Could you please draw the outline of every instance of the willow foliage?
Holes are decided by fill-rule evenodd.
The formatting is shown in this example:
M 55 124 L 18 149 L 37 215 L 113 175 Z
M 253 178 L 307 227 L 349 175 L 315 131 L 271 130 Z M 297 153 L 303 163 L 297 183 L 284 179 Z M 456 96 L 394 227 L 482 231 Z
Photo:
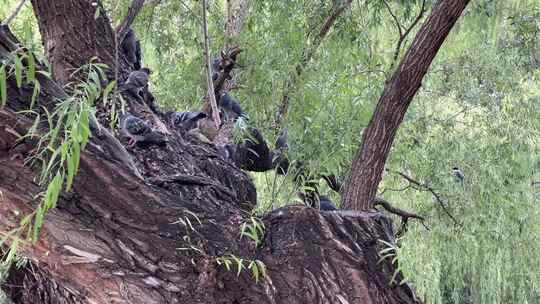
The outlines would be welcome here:
M 410 223 L 408 231 L 402 239 L 398 256 L 400 265 L 409 281 L 429 303 L 540 303 L 540 203 L 540 6 L 536 0 L 479 0 L 472 2 L 443 46 L 409 109 L 393 147 L 379 194 L 399 207 L 426 216 L 429 230 L 416 223 Z M 292 93 L 289 113 L 282 127 L 288 130 L 292 159 L 305 161 L 313 171 L 345 175 L 361 139 L 361 131 L 368 121 L 390 71 L 398 35 L 395 24 L 382 0 L 357 0 L 338 20 L 299 78 Z M 250 11 L 242 33 L 235 43 L 244 48 L 235 76 L 240 88 L 232 92 L 240 101 L 250 116 L 251 122 L 263 130 L 271 143 L 279 131 L 272 128 L 272 122 L 284 92 L 285 84 L 295 72 L 295 68 L 332 7 L 333 1 L 251 1 Z M 153 69 L 152 90 L 163 107 L 186 109 L 199 107 L 204 84 L 199 2 L 194 1 L 154 1 L 143 9 L 134 26 L 142 42 L 145 64 Z M 253 175 L 259 191 L 259 209 L 261 213 L 294 200 L 295 189 L 290 180 L 268 173 Z M 216 54 L 227 41 L 224 32 L 225 1 L 210 1 L 210 29 L 212 53 Z M 13 27 L 24 41 L 39 50 L 37 29 L 28 8 L 17 18 Z M 388 0 L 389 5 L 402 25 L 410 25 L 420 10 L 421 1 Z M 430 192 L 410 187 L 395 171 L 403 172 L 434 190 L 443 200 L 439 203 Z M 117 20 L 126 12 L 130 1 L 105 1 L 108 12 Z M 461 167 L 465 175 L 464 184 L 457 182 L 450 172 L 453 166 Z M 399 55 L 405 51 L 419 26 L 406 39 Z M 428 12 L 435 1 L 426 1 Z M 447 211 L 457 220 L 457 224 L 448 216 Z M 4 13 L 4 5 L 0 5 L 0 16 Z

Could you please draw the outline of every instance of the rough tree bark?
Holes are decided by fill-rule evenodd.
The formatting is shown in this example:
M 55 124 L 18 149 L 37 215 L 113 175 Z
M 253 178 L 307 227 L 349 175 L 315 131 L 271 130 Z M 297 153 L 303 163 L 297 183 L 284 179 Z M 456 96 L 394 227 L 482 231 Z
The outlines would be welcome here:
M 369 123 L 363 133 L 360 149 L 353 161 L 350 176 L 345 186 L 342 198 L 344 208 L 358 210 L 369 210 L 373 208 L 376 193 L 388 155 L 397 131 L 412 99 L 421 85 L 422 80 L 442 44 L 470 0 L 441 0 L 434 7 L 431 14 L 422 26 L 398 67 L 391 78 L 387 83 Z
M 393 230 L 387 218 L 378 212 L 322 212 L 301 206 L 282 208 L 267 215 L 264 219 L 266 226 L 263 243 L 258 247 L 245 238 L 239 239 L 240 224 L 247 221 L 256 203 L 256 189 L 247 174 L 219 157 L 214 146 L 190 137 L 183 138 L 173 130 L 168 130 L 168 144 L 160 147 L 136 147 L 128 151 L 143 179 L 138 178 L 128 166 L 114 158 L 117 147 L 97 131 L 81 158 L 81 165 L 72 190 L 62 194 L 57 207 L 48 213 L 37 244 L 24 246 L 19 252 L 30 260 L 25 268 L 11 270 L 8 280 L 2 287 L 16 303 L 145 303 L 418 303 L 409 285 L 397 285 L 390 280 L 397 267 L 388 260 L 379 261 L 379 253 L 383 246 L 379 239 L 393 243 Z M 69 79 L 69 69 L 86 63 L 95 55 L 113 67 L 114 45 L 113 32 L 105 15 L 95 19 L 89 0 L 32 0 L 44 41 L 57 81 L 64 82 Z M 31 126 L 32 120 L 16 111 L 28 109 L 33 91 L 31 86 L 18 87 L 11 76 L 7 81 L 8 103 L 0 112 L 0 230 L 4 233 L 16 227 L 23 216 L 36 208 L 41 188 L 34 182 L 38 169 L 24 165 L 23 159 L 32 153 L 35 143 L 30 139 L 16 141 Z M 237 277 L 236 272 L 217 265 L 216 258 L 228 254 L 263 261 L 267 268 L 266 275 L 257 285 L 245 270 Z M 50 107 L 65 94 L 56 83 L 39 74 L 42 89 L 38 99 L 38 105 Z M 17 48 L 7 32 L 0 28 L 0 60 Z M 129 100 L 130 111 L 145 112 L 145 105 Z M 120 69 L 126 74 L 128 67 L 121 65 Z M 67 38 L 67 33 L 78 39 Z

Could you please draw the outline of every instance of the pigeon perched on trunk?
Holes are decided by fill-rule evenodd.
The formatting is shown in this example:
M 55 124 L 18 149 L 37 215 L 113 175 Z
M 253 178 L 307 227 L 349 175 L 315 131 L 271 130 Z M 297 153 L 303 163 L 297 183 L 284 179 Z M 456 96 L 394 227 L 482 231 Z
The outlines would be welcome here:
M 157 133 L 143 120 L 130 114 L 127 114 L 120 118 L 120 125 L 121 131 L 123 135 L 129 138 L 128 145 L 129 147 L 133 147 L 140 142 L 151 143 L 160 145 L 165 143 L 166 141 L 165 137 L 161 134 Z
M 127 59 L 131 63 L 135 70 L 139 70 L 141 67 L 141 49 L 140 42 L 136 35 L 134 30 L 129 27 L 121 44 L 121 48 Z
M 142 99 L 140 92 L 142 89 L 148 85 L 149 77 L 151 73 L 150 69 L 146 68 L 141 69 L 136 71 L 131 72 L 128 77 L 126 81 L 120 88 L 121 91 L 126 91 L 135 96 Z
M 337 210 L 337 209 L 331 200 L 326 196 L 319 196 L 319 204 L 320 210 L 325 211 L 333 211 Z
M 212 80 L 215 81 L 218 79 L 220 70 L 221 70 L 221 61 L 219 58 L 215 58 L 213 61 L 212 66 Z
M 176 128 L 181 128 L 186 131 L 190 130 L 197 127 L 197 123 L 199 120 L 207 117 L 206 113 L 198 111 L 188 111 L 186 112 L 173 112 L 170 117 L 170 121 L 172 126 Z
M 226 115 L 226 119 L 233 118 L 231 119 L 235 120 L 239 117 L 242 117 L 247 118 L 247 116 L 238 102 L 227 93 L 220 97 L 218 104 L 219 107 L 224 110 Z

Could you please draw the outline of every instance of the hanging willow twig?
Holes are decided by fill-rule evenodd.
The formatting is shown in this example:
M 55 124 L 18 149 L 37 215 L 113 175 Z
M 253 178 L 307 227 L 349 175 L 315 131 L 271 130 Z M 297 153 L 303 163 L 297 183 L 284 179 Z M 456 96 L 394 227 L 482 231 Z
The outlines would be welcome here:
M 209 98 L 210 103 L 212 112 L 212 116 L 217 129 L 221 124 L 217 104 L 214 92 L 214 87 L 212 77 L 211 62 L 208 32 L 207 19 L 207 0 L 202 0 L 202 12 L 203 22 L 202 27 L 204 39 L 204 55 L 206 70 L 207 94 L 207 98 Z

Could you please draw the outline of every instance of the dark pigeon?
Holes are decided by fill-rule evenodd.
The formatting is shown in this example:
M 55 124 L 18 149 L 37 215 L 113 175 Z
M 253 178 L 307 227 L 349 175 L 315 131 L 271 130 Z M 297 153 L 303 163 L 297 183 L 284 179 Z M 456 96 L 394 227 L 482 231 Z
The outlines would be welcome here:
M 326 196 L 319 196 L 320 204 L 319 202 L 320 208 L 320 210 L 325 211 L 336 211 L 337 209 L 331 200 Z
M 207 117 L 206 113 L 198 111 L 188 111 L 186 112 L 173 112 L 170 117 L 170 121 L 172 126 L 176 128 L 181 128 L 186 131 L 188 131 L 197 127 L 197 123 L 199 120 Z
M 246 114 L 245 113 L 239 103 L 227 93 L 223 95 L 222 95 L 220 99 L 219 98 L 218 106 L 224 110 L 227 117 L 225 118 L 231 118 L 235 121 L 238 117 L 242 117 L 247 118 Z
M 127 81 L 121 86 L 121 91 L 127 91 L 134 96 L 140 97 L 140 91 L 148 85 L 149 77 L 151 73 L 150 69 L 146 68 L 141 69 L 136 71 L 131 72 L 128 77 Z

